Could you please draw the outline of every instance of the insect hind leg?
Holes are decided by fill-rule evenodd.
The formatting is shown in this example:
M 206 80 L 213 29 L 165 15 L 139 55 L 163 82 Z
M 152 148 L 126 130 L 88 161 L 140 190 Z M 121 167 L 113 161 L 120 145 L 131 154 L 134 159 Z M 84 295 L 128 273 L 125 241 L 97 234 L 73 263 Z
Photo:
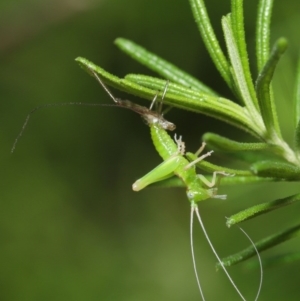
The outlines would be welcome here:
M 204 149 L 206 145 L 205 141 L 204 143 L 203 141 L 200 147 L 195 154 L 197 156 L 197 158 L 200 154 Z
M 227 195 L 217 195 L 217 187 L 219 186 L 221 178 L 224 176 L 234 176 L 234 174 L 229 174 L 223 171 L 216 171 L 214 172 L 213 173 L 212 180 L 210 181 L 203 176 L 204 175 L 198 174 L 197 176 L 205 185 L 211 188 L 214 187 L 214 192 L 212 196 L 212 198 L 220 199 L 225 200 L 227 197 Z M 219 176 L 219 177 L 216 176 L 220 175 Z
M 197 175 L 203 183 L 207 186 L 211 188 L 211 187 L 218 186 L 223 175 L 224 176 L 234 176 L 234 174 L 229 174 L 223 171 L 214 171 L 213 173 L 212 180 L 210 181 L 206 179 L 203 175 L 199 174 Z M 220 175 L 220 177 L 216 177 L 219 175 Z
M 118 104 L 119 102 L 108 88 L 104 83 L 100 77 L 101 76 L 98 76 L 96 72 L 90 68 L 88 68 L 90 72 L 102 87 L 104 90 L 115 103 Z

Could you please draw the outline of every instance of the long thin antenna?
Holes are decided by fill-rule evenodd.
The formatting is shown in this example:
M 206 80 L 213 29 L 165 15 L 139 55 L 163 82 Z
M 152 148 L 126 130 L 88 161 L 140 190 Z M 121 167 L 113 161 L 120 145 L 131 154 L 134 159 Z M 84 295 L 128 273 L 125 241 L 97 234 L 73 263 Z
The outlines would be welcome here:
M 84 103 L 80 102 L 70 102 L 68 103 L 58 103 L 46 104 L 39 106 L 35 107 L 32 111 L 29 112 L 21 129 L 13 144 L 11 151 L 11 153 L 13 153 L 15 149 L 18 142 L 22 136 L 26 128 L 30 118 L 32 115 L 34 113 L 39 110 L 46 108 L 52 107 L 63 106 L 73 105 L 84 106 L 115 106 L 119 107 L 117 105 L 111 104 Z
M 194 252 L 193 237 L 193 221 L 194 213 L 193 204 L 191 207 L 190 224 L 190 241 L 192 257 L 193 265 L 194 270 L 197 283 L 200 293 L 201 296 L 203 301 L 205 301 L 205 300 L 202 288 L 201 287 L 200 281 L 198 275 L 196 263 Z
M 205 236 L 213 252 L 229 280 L 234 288 L 240 296 L 241 297 L 243 301 L 247 301 L 246 300 L 239 290 L 234 282 L 227 271 L 223 263 L 217 253 L 213 246 L 213 245 L 209 238 L 204 226 L 203 222 L 202 222 L 198 208 L 198 206 L 194 203 L 192 203 L 191 206 L 191 211 L 196 213 L 197 218 Z M 191 214 L 192 216 L 192 213 Z
M 260 280 L 258 289 L 257 294 L 255 300 L 256 301 L 257 301 L 260 294 L 262 288 L 263 278 L 263 267 L 261 259 L 259 252 L 256 247 L 254 243 L 248 234 L 240 227 L 239 228 L 245 235 L 249 240 L 253 246 L 257 254 L 258 260 L 259 260 L 260 272 Z

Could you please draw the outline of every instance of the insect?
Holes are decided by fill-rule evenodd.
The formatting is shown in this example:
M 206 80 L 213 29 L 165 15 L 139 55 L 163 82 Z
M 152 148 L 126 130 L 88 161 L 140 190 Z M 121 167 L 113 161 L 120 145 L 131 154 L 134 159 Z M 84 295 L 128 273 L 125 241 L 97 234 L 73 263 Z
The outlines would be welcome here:
M 182 180 L 186 187 L 186 194 L 188 199 L 191 204 L 190 231 L 190 236 L 193 265 L 199 290 L 203 301 L 205 300 L 197 272 L 193 244 L 193 219 L 195 213 L 198 220 L 208 242 L 212 250 L 229 280 L 237 292 L 244 301 L 246 300 L 237 287 L 227 271 L 212 244 L 209 238 L 201 219 L 197 204 L 199 202 L 209 198 L 226 199 L 227 195 L 218 195 L 216 184 L 218 181 L 218 176 L 234 176 L 221 171 L 217 171 L 213 172 L 213 176 L 210 182 L 202 175 L 197 175 L 195 166 L 198 162 L 211 155 L 214 151 L 211 151 L 201 155 L 205 147 L 204 142 L 196 153 L 197 159 L 190 163 L 185 157 L 185 144 L 182 140 L 182 137 L 177 138 L 176 133 L 174 140 L 170 137 L 166 130 L 171 130 L 175 129 L 175 125 L 171 126 L 165 126 L 165 124 L 173 124 L 169 122 L 166 122 L 161 113 L 161 107 L 157 113 L 151 110 L 158 94 L 154 98 L 149 109 L 134 104 L 130 102 L 120 100 L 115 98 L 96 73 L 90 69 L 91 72 L 104 89 L 118 106 L 123 106 L 138 113 L 143 117 L 150 128 L 151 135 L 153 143 L 157 151 L 164 161 L 151 171 L 135 182 L 132 186 L 133 191 L 139 191 L 153 183 L 164 180 L 175 175 Z M 262 282 L 262 267 L 261 269 L 261 279 L 257 295 L 255 300 L 257 300 L 260 293 Z M 167 91 L 168 85 L 168 81 L 162 95 L 162 101 Z M 255 245 L 247 234 L 241 229 L 253 245 L 256 250 Z M 257 250 L 257 254 L 261 265 L 259 254 Z
M 246 300 L 240 292 L 233 281 L 222 263 L 209 238 L 202 222 L 198 208 L 197 203 L 209 198 L 226 199 L 226 195 L 217 195 L 217 183 L 221 176 L 231 176 L 223 171 L 215 171 L 210 182 L 202 175 L 197 175 L 195 166 L 198 162 L 211 155 L 212 151 L 206 153 L 201 155 L 205 147 L 204 142 L 196 153 L 197 159 L 191 162 L 186 159 L 185 154 L 185 144 L 182 140 L 181 136 L 173 140 L 167 132 L 167 130 L 171 131 L 175 129 L 175 125 L 164 118 L 162 113 L 162 100 L 161 102 L 158 111 L 153 111 L 152 108 L 157 100 L 158 94 L 153 98 L 150 108 L 138 105 L 130 101 L 116 98 L 113 95 L 100 78 L 92 69 L 87 66 L 90 72 L 96 79 L 114 102 L 114 105 L 104 104 L 68 103 L 54 104 L 50 104 L 37 107 L 29 113 L 21 130 L 13 146 L 13 151 L 26 126 L 31 115 L 36 111 L 42 108 L 53 106 L 72 105 L 105 106 L 114 106 L 129 109 L 139 114 L 150 128 L 151 136 L 155 147 L 157 151 L 162 158 L 163 162 L 132 185 L 133 191 L 139 191 L 151 184 L 166 179 L 175 175 L 181 179 L 186 187 L 186 191 L 187 197 L 191 204 L 190 231 L 191 248 L 193 264 L 197 282 L 202 298 L 205 301 L 197 272 L 193 244 L 193 220 L 195 214 L 210 246 L 231 283 L 243 300 Z M 168 88 L 168 81 L 161 98 L 163 100 Z M 262 281 L 262 271 L 261 274 L 261 279 L 259 288 L 256 299 L 258 298 Z M 255 246 L 246 233 L 244 234 L 248 237 L 255 249 Z

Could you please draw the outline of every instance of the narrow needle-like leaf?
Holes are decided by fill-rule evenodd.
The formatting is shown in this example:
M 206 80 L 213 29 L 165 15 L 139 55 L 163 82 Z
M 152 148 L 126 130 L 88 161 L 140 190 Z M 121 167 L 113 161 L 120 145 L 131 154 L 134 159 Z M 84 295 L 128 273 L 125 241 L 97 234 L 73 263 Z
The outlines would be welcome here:
M 250 70 L 247 48 L 246 47 L 247 45 L 245 37 L 244 23 L 243 6 L 243 0 L 232 0 L 231 3 L 232 11 L 231 16 L 232 24 L 232 28 L 239 53 L 240 58 L 244 76 L 252 101 L 258 111 L 259 107 L 253 82 Z
M 299 55 L 297 67 L 297 71 L 295 84 L 294 95 L 294 122 L 296 130 L 295 131 L 295 146 L 298 153 L 299 155 L 300 153 L 300 55 Z
M 258 77 L 256 84 L 256 89 L 260 107 L 263 119 L 271 139 L 275 136 L 281 137 L 276 110 L 273 98 L 270 92 L 270 86 L 276 66 L 281 56 L 285 51 L 287 47 L 287 41 L 285 38 L 281 38 L 276 41 L 271 53 L 270 57 L 264 66 L 261 72 Z
M 244 143 L 235 141 L 213 133 L 205 133 L 203 136 L 203 141 L 204 141 L 212 148 L 216 150 L 226 152 L 247 151 L 272 150 L 272 146 L 270 144 L 264 143 Z
M 232 76 L 230 70 L 230 65 L 223 52 L 220 46 L 209 19 L 205 5 L 203 0 L 189 0 L 194 17 L 198 27 L 199 31 L 209 53 L 216 67 L 227 84 L 232 90 L 234 85 Z
M 293 164 L 284 162 L 272 161 L 260 161 L 262 162 L 257 162 L 253 164 L 252 163 L 251 170 L 257 175 L 263 177 L 271 177 L 280 179 L 293 181 L 294 180 L 300 180 L 300 168 Z
M 293 238 L 300 236 L 300 224 L 295 226 L 294 226 L 276 234 L 263 239 L 255 243 L 255 245 L 258 251 L 261 252 Z M 224 266 L 231 266 L 238 263 L 246 260 L 256 255 L 255 247 L 251 246 L 240 252 L 222 259 Z M 219 263 L 216 264 L 217 268 L 221 267 Z
M 137 74 L 126 74 L 125 79 L 133 82 L 139 85 L 155 90 L 160 91 L 165 87 L 166 82 L 167 81 L 162 79 L 145 75 Z M 197 97 L 199 98 L 207 95 L 211 96 L 210 94 L 204 93 L 198 89 L 196 90 L 186 86 L 179 83 L 175 83 L 171 82 L 171 86 L 167 88 L 169 93 L 170 92 L 180 95 L 193 98 Z M 226 99 L 228 105 L 230 106 L 234 106 L 240 110 L 243 109 L 238 105 L 231 101 Z
M 299 157 L 300 157 L 300 119 L 297 126 L 296 125 L 295 134 L 295 145 L 296 151 Z
M 189 88 L 193 88 L 198 90 L 206 94 L 217 96 L 217 93 L 198 80 L 187 73 L 183 71 L 174 65 L 161 58 L 135 43 L 129 40 L 123 38 L 119 38 L 115 40 L 115 44 L 123 51 L 134 59 L 141 63 L 165 78 L 171 81 L 185 86 Z
M 232 70 L 234 77 L 235 85 L 240 95 L 241 99 L 246 106 L 249 113 L 251 117 L 260 128 L 261 136 L 265 136 L 265 127 L 256 106 L 256 99 L 252 99 L 252 96 L 250 92 L 244 72 L 243 68 L 243 64 L 240 55 L 239 50 L 237 46 L 235 37 L 232 28 L 230 15 L 226 15 L 228 16 L 222 18 L 222 26 L 225 38 L 227 48 L 230 59 L 232 66 Z
M 256 48 L 257 64 L 258 72 L 260 72 L 267 61 L 269 57 L 270 29 L 270 23 L 272 11 L 273 1 L 275 0 L 259 0 L 258 11 L 256 30 Z
M 250 219 L 255 217 L 269 212 L 283 207 L 294 203 L 300 201 L 300 194 L 295 194 L 297 195 L 290 196 L 285 198 L 263 203 L 246 209 L 246 210 L 241 211 L 231 216 L 227 219 L 226 224 L 229 227 L 236 224 Z
M 145 75 L 135 74 L 129 74 L 125 76 L 125 79 L 129 80 L 147 88 L 149 88 L 157 91 L 161 91 L 165 86 L 166 81 L 161 79 Z M 199 91 L 192 89 L 186 87 L 180 84 L 169 83 L 171 84 L 168 88 L 168 92 L 188 98 L 197 99 L 200 101 L 204 101 L 208 95 Z M 212 98 L 210 99 L 216 99 L 220 103 L 222 103 L 222 106 L 226 107 L 230 110 L 236 110 L 244 115 L 243 108 L 239 105 L 230 100 L 222 97 Z

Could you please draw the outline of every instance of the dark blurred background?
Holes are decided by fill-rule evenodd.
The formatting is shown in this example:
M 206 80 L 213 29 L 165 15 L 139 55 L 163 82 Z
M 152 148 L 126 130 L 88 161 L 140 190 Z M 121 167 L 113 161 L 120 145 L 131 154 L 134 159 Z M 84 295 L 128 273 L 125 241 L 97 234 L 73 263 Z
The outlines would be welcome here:
M 110 99 L 93 78 L 79 68 L 74 59 L 78 56 L 83 56 L 120 77 L 128 73 L 154 74 L 119 51 L 113 44 L 115 38 L 124 37 L 132 40 L 194 75 L 226 97 L 232 97 L 211 62 L 199 36 L 187 1 L 135 0 L 25 0 L 21 1 L 1 0 L 0 7 L 1 174 L 0 299 L 4 301 L 21 300 L 76 300 L 140 300 L 200 300 L 192 267 L 189 243 L 189 204 L 182 189 L 159 190 L 150 188 L 135 194 L 131 189 L 132 183 L 162 162 L 151 142 L 148 129 L 137 115 L 127 110 L 103 107 L 95 108 L 71 106 L 42 109 L 33 115 L 13 154 L 9 153 L 28 112 L 38 105 L 66 102 L 111 103 Z M 220 256 L 226 256 L 248 246 L 248 241 L 237 228 L 226 229 L 225 217 L 254 204 L 287 196 L 299 191 L 299 184 L 277 183 L 220 188 L 221 193 L 228 193 L 228 201 L 208 200 L 199 205 L 208 232 Z M 299 50 L 299 30 L 300 2 L 296 0 L 275 1 L 272 40 L 283 35 L 289 39 L 290 47 L 279 66 L 274 85 L 283 131 L 288 142 L 292 140 L 291 115 L 295 63 Z M 208 300 L 240 300 L 221 271 L 217 274 L 214 267 L 215 259 L 197 225 L 195 232 L 196 255 L 201 281 Z M 243 133 L 210 118 L 173 109 L 167 117 L 177 125 L 177 132 L 183 135 L 189 151 L 196 151 L 204 131 L 214 131 L 242 141 L 250 138 Z M 265 270 L 265 278 L 260 300 L 299 300 L 299 263 L 289 265 Z M 298 204 L 252 220 L 242 225 L 254 241 L 296 223 Z M 245 264 L 229 269 L 247 300 L 253 300 L 258 286 L 259 270 L 247 270 Z M 210 0 L 207 6 L 214 26 L 222 41 L 220 17 L 230 11 L 230 1 Z M 249 1 L 245 3 L 247 33 L 252 62 L 254 57 L 253 42 L 257 1 Z M 295 240 L 262 254 L 263 258 L 290 251 L 299 250 L 299 241 Z M 119 97 L 127 97 L 142 104 L 147 102 L 113 91 Z M 219 161 L 224 165 L 230 165 L 225 161 Z

